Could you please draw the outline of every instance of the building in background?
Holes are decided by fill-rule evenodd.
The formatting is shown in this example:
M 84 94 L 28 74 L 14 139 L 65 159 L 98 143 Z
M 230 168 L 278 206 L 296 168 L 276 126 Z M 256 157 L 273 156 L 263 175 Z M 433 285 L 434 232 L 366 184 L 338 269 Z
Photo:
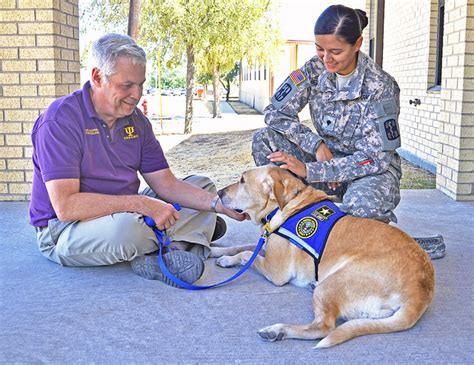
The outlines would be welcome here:
M 364 9 L 368 12 L 370 22 L 364 33 L 363 51 L 369 54 L 387 71 L 397 79 L 401 89 L 401 111 L 399 121 L 402 134 L 402 147 L 398 150 L 403 157 L 436 173 L 437 188 L 453 199 L 464 201 L 474 201 L 474 0 L 343 0 L 339 1 L 315 0 L 284 0 L 280 13 L 280 23 L 285 42 L 280 52 L 281 57 L 272 69 L 262 65 L 252 68 L 242 62 L 240 99 L 259 110 L 263 110 L 274 91 L 291 71 L 299 67 L 315 53 L 313 34 L 314 23 L 322 10 L 331 4 L 342 3 L 348 6 Z M 51 101 L 80 87 L 79 36 L 78 0 L 48 0 L 26 1 L 4 0 L 0 8 L 0 200 L 28 200 L 31 189 L 32 172 L 31 153 L 31 128 L 38 115 Z
M 401 90 L 400 102 L 401 110 L 399 121 L 402 138 L 402 147 L 398 152 L 405 158 L 435 173 L 437 188 L 453 199 L 465 201 L 474 201 L 474 0 L 426 0 L 422 1 L 368 0 L 367 5 L 372 20 L 369 39 L 376 58 L 397 81 Z
M 280 0 L 278 9 L 271 15 L 280 24 L 281 36 L 283 40 L 283 44 L 275 61 L 273 67 L 258 64 L 251 68 L 244 59 L 241 64 L 239 97 L 241 101 L 262 112 L 267 105 L 274 92 L 293 70 L 300 67 L 317 53 L 314 42 L 314 26 L 317 19 L 324 9 L 333 4 L 342 4 L 354 8 L 365 9 L 365 0 L 332 1 L 328 0 Z M 307 108 L 302 112 L 307 115 Z

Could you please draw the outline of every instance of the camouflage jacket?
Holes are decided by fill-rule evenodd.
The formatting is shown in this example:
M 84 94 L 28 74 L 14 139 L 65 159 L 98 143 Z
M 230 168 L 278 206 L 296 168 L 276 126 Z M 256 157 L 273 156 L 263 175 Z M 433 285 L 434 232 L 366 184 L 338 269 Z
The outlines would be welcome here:
M 278 89 L 272 98 L 272 102 L 265 110 L 265 123 L 271 128 L 283 134 L 286 138 L 306 152 L 314 156 L 319 144 L 324 141 L 335 157 L 331 161 L 307 162 L 307 182 L 328 181 L 350 181 L 364 176 L 383 173 L 391 166 L 400 171 L 399 161 L 395 151 L 400 144 L 397 120 L 399 112 L 399 88 L 395 80 L 363 53 L 359 52 L 357 67 L 348 84 L 340 90 L 336 90 L 336 75 L 326 71 L 321 60 L 316 56 L 307 62 L 301 69 L 294 71 Z M 308 102 L 315 132 L 300 123 L 298 114 Z

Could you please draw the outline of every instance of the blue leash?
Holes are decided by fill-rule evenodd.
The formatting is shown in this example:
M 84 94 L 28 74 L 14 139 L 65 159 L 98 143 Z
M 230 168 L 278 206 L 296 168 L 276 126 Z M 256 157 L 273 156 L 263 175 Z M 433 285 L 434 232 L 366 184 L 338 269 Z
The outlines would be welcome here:
M 253 254 L 247 263 L 235 274 L 226 280 L 215 284 L 202 286 L 198 286 L 184 282 L 172 274 L 165 265 L 163 258 L 163 253 L 164 247 L 170 245 L 171 241 L 167 235 L 161 230 L 157 228 L 154 220 L 150 217 L 144 215 L 144 221 L 153 231 L 159 243 L 159 248 L 158 263 L 163 273 L 174 282 L 183 288 L 191 290 L 199 290 L 208 289 L 225 284 L 237 278 L 250 267 L 262 248 L 268 236 L 266 229 L 260 238 Z M 181 210 L 179 203 L 174 203 L 173 205 L 177 211 Z

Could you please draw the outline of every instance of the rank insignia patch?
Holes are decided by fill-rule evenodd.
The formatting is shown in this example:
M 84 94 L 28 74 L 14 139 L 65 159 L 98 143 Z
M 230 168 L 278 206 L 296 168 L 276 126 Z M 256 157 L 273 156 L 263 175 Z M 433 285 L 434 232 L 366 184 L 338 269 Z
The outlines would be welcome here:
M 297 86 L 306 80 L 306 77 L 300 69 L 297 69 L 290 74 L 290 78 L 296 86 Z

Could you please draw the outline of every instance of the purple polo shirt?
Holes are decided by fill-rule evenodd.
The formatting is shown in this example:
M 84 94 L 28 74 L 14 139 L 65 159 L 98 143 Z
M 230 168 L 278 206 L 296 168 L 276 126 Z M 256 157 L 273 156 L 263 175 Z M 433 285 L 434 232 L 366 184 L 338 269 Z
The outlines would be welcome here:
M 32 132 L 34 174 L 30 210 L 30 223 L 34 226 L 46 226 L 48 220 L 56 217 L 45 186 L 45 182 L 57 179 L 80 179 L 80 191 L 114 195 L 124 195 L 137 194 L 140 184 L 137 172 L 148 173 L 164 169 L 169 167 L 160 145 L 155 138 L 150 121 L 136 108 L 132 115 L 117 120 L 114 130 L 109 130 L 106 124 L 100 118 L 94 109 L 90 96 L 90 83 L 86 82 L 82 89 L 54 101 L 35 122 Z

